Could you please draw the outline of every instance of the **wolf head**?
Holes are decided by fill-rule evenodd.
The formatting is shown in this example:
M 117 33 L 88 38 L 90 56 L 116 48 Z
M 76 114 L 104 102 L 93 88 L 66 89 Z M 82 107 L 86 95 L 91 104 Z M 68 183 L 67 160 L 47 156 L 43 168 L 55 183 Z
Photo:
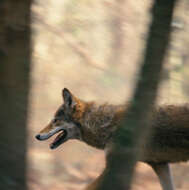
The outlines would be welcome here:
M 50 148 L 53 149 L 57 148 L 60 145 L 70 139 L 77 139 L 81 140 L 82 138 L 81 131 L 80 118 L 81 118 L 84 111 L 85 103 L 78 99 L 74 96 L 71 93 L 68 89 L 64 88 L 62 91 L 62 95 L 64 103 L 59 107 L 50 123 L 42 130 L 39 133 L 36 137 L 39 140 L 45 140 L 49 138 L 57 133 L 59 133 L 52 143 L 50 144 Z

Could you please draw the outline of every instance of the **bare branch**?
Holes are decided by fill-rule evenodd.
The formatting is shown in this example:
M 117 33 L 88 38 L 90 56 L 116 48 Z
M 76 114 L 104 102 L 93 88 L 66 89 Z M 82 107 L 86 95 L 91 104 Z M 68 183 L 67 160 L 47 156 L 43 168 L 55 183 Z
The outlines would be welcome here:
M 72 48 L 81 58 L 85 60 L 86 63 L 90 65 L 96 69 L 103 71 L 105 71 L 105 68 L 101 67 L 92 57 L 87 50 L 79 45 L 79 43 L 77 43 L 76 39 L 75 39 L 69 34 L 67 34 L 63 31 L 64 30 L 57 27 L 53 27 L 44 21 L 45 20 L 40 19 L 40 16 L 35 13 L 36 16 L 35 21 L 39 22 L 39 23 L 44 25 L 47 29 L 48 27 L 48 31 L 52 32 L 61 38 L 61 40 L 64 40 L 68 46 Z

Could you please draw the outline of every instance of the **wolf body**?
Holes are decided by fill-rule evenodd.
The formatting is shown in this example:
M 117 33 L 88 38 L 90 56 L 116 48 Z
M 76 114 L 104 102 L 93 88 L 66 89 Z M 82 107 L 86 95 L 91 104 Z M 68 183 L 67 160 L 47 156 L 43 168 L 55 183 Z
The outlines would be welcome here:
M 56 112 L 53 119 L 36 137 L 39 140 L 45 140 L 57 133 L 59 133 L 58 135 L 50 146 L 53 149 L 70 139 L 77 139 L 99 149 L 105 149 L 108 157 L 108 153 L 111 148 L 113 135 L 120 125 L 121 120 L 125 117 L 129 103 L 124 105 L 111 105 L 107 104 L 99 105 L 94 102 L 85 102 L 75 97 L 69 90 L 65 88 L 62 93 L 64 104 L 61 105 Z M 143 156 L 141 157 L 141 161 L 145 162 L 152 166 L 152 167 L 158 176 L 163 189 L 166 190 L 173 190 L 173 187 L 168 163 L 184 161 L 189 160 L 189 105 L 187 104 L 181 106 L 169 105 L 159 106 L 153 110 L 152 125 L 153 131 L 150 138 L 148 140 L 142 147 Z M 100 176 L 93 184 L 88 187 L 89 190 L 96 189 L 100 180 Z

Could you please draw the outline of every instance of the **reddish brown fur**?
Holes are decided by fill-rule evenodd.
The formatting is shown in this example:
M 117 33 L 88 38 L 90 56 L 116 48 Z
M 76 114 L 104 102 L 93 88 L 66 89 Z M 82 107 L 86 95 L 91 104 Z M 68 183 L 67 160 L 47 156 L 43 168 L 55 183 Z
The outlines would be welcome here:
M 149 140 L 146 146 L 142 147 L 144 148 L 145 155 L 141 160 L 148 162 L 172 162 L 185 161 L 189 159 L 189 106 L 186 104 L 181 106 L 167 105 L 159 107 L 153 111 L 153 119 L 152 128 L 153 126 L 152 140 Z M 86 143 L 97 148 L 104 149 L 106 145 L 111 139 L 113 133 L 119 125 L 120 122 L 126 110 L 127 106 L 115 106 L 106 104 L 98 106 L 94 103 L 88 103 L 80 102 L 78 111 L 79 113 L 75 114 L 82 127 L 83 139 Z M 107 121 L 101 122 L 99 125 L 99 120 L 102 120 L 108 116 L 111 120 L 109 124 Z M 107 126 L 103 127 L 102 126 L 107 122 Z M 88 121 L 88 127 L 86 124 Z
M 146 144 L 142 146 L 143 157 L 140 160 L 149 163 L 152 167 L 157 168 L 156 174 L 162 179 L 161 183 L 165 184 L 164 189 L 173 189 L 171 183 L 171 178 L 166 163 L 185 161 L 189 160 L 189 105 L 168 105 L 160 106 L 153 110 L 152 129 L 152 133 Z M 120 123 L 127 110 L 128 105 L 110 105 L 108 104 L 98 105 L 94 102 L 85 102 L 77 98 L 70 93 L 68 89 L 64 89 L 63 92 L 64 104 L 60 106 L 55 115 L 59 119 L 56 121 L 51 121 L 49 125 L 39 133 L 47 133 L 58 126 L 70 125 L 72 130 L 76 131 L 78 133 L 71 133 L 77 136 L 71 136 L 83 141 L 89 145 L 101 149 L 107 149 L 107 153 L 111 149 L 112 141 L 112 137 L 114 133 L 120 125 Z M 89 186 L 86 190 L 95 190 L 100 182 L 101 178 L 100 176 L 96 181 Z M 163 179 L 160 171 L 164 171 L 168 177 Z M 81 135 L 79 139 L 77 135 Z M 124 149 L 128 149 L 126 145 Z
M 45 133 L 49 132 L 52 128 L 53 127 L 52 123 L 49 123 L 46 127 L 39 132 L 40 133 L 42 134 Z
M 143 146 L 144 157 L 140 160 L 147 162 L 172 162 L 187 161 L 189 158 L 189 104 L 177 106 L 175 105 L 166 105 L 158 107 L 153 111 L 153 119 L 152 124 L 153 132 L 151 138 L 146 145 Z M 72 114 L 71 121 L 78 122 L 81 126 L 82 140 L 88 144 L 97 148 L 104 149 L 108 143 L 112 141 L 112 136 L 115 131 L 119 126 L 119 124 L 123 117 L 125 111 L 127 111 L 127 105 L 112 105 L 106 104 L 102 105 L 98 105 L 94 102 L 85 102 L 79 99 L 72 95 L 73 98 L 76 103 L 76 105 Z M 43 133 L 47 132 L 55 126 L 51 123 L 44 129 L 39 133 Z

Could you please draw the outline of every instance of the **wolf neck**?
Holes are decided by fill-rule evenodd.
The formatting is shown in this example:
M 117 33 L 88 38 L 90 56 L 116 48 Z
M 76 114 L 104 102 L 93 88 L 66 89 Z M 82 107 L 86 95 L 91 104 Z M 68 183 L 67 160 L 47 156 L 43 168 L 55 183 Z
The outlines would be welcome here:
M 83 141 L 92 146 L 100 149 L 104 149 L 107 143 L 111 138 L 113 133 L 117 127 L 121 119 L 125 109 L 125 106 L 111 105 L 104 104 L 102 105 L 97 105 L 93 103 L 90 103 L 86 108 L 85 112 L 84 113 L 83 120 L 81 121 L 82 127 L 82 135 Z

